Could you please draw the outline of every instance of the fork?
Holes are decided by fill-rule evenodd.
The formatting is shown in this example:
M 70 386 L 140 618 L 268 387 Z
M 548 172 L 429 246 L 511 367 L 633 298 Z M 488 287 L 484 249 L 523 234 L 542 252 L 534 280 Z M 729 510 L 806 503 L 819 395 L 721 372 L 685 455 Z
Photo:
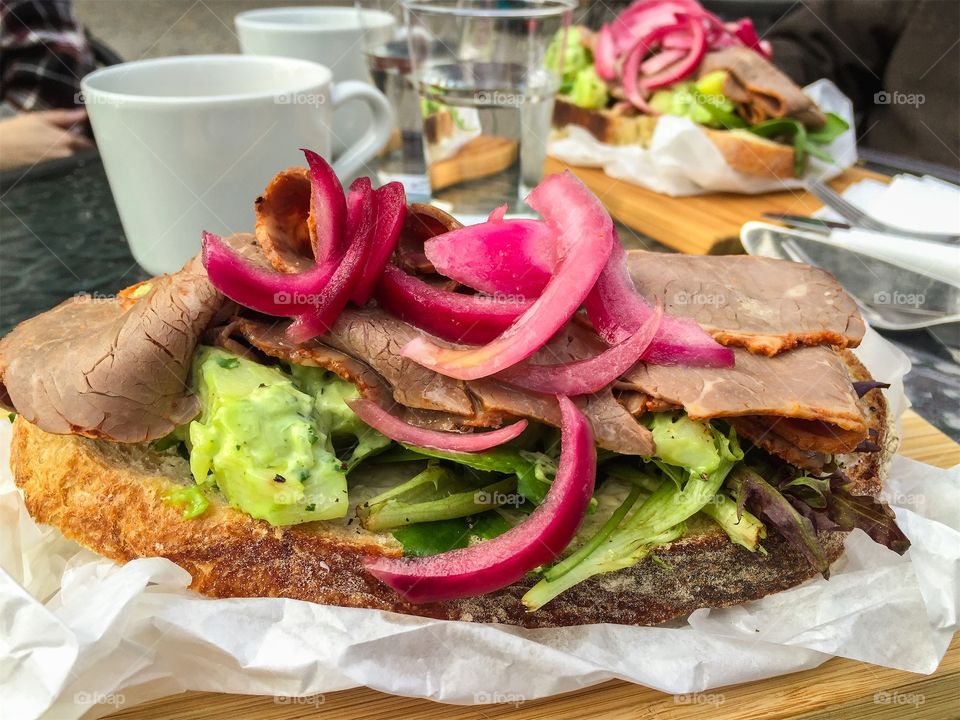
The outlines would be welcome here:
M 812 194 L 855 226 L 861 228 L 881 233 L 947 244 L 960 244 L 960 236 L 951 234 L 921 232 L 908 230 L 885 223 L 864 212 L 844 198 L 824 183 L 818 180 L 811 180 L 806 183 L 806 190 Z

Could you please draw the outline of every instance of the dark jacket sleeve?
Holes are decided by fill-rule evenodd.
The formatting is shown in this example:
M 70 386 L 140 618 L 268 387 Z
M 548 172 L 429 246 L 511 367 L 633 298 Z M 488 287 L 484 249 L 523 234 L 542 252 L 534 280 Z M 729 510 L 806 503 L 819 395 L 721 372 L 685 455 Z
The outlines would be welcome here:
M 802 86 L 824 77 L 832 79 L 859 109 L 870 104 L 875 93 L 880 92 L 889 56 L 908 17 L 910 3 L 903 0 L 811 0 L 801 4 L 787 16 L 773 26 L 766 36 L 773 46 L 775 64 Z

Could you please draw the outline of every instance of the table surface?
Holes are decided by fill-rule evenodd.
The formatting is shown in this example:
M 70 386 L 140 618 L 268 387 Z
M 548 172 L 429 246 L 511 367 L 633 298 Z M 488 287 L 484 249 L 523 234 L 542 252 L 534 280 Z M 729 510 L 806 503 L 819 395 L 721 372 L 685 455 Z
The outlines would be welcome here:
M 937 674 L 926 678 L 836 658 L 813 670 L 685 699 L 616 681 L 548 700 L 532 701 L 521 706 L 448 707 L 423 700 L 393 697 L 362 688 L 314 698 L 312 702 L 196 693 L 158 701 L 120 713 L 119 717 L 156 718 L 300 718 L 322 713 L 329 717 L 428 717 L 445 718 L 540 717 L 547 713 L 562 718 L 601 714 L 605 716 L 685 718 L 704 715 L 728 718 L 781 717 L 834 718 L 959 717 L 956 701 L 960 687 L 960 642 L 956 639 Z M 146 278 L 129 253 L 101 163 L 96 156 L 40 167 L 21 177 L 0 176 L 0 335 L 16 323 L 79 292 L 110 293 Z M 955 440 L 960 439 L 960 421 L 955 410 L 960 399 L 960 367 L 924 331 L 888 336 L 909 355 L 915 367 L 906 380 L 906 392 L 918 412 Z M 960 462 L 960 449 L 939 432 L 911 413 L 907 418 L 908 453 L 924 461 L 943 466 Z M 628 246 L 659 250 L 667 249 L 623 226 L 621 237 Z
M 0 176 L 0 336 L 18 322 L 48 308 L 77 293 L 111 293 L 148 277 L 131 257 L 101 162 L 95 155 L 78 160 L 49 163 L 19 177 Z M 917 412 L 953 439 L 960 442 L 960 367 L 943 347 L 923 331 L 884 334 L 909 356 L 914 366 L 905 383 L 905 392 Z M 503 201 L 503 183 L 494 178 L 488 183 L 471 182 L 472 209 L 483 213 Z M 625 226 L 618 225 L 621 240 L 628 246 L 663 251 L 671 250 Z

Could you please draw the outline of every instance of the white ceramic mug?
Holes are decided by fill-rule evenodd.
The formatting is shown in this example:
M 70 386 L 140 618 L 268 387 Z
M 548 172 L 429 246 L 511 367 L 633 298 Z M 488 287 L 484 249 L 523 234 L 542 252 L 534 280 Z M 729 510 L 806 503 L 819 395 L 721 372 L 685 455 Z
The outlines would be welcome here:
M 153 274 L 176 270 L 199 249 L 202 229 L 221 234 L 250 231 L 254 223 L 252 204 L 276 171 L 305 163 L 300 147 L 310 148 L 328 159 L 331 155 L 331 126 L 335 107 L 354 97 L 367 102 L 373 115 L 363 135 L 332 165 L 340 177 L 350 177 L 375 155 L 388 139 L 393 125 L 392 112 L 384 96 L 368 84 L 352 81 L 333 83 L 331 71 L 322 65 L 297 59 L 235 55 L 211 55 L 149 59 L 107 67 L 85 76 L 81 89 L 123 227 L 136 261 Z
M 350 7 L 287 7 L 258 9 L 242 12 L 234 17 L 241 50 L 245 54 L 291 57 L 318 62 L 330 68 L 336 80 L 354 80 L 368 82 L 369 76 L 364 57 L 364 33 L 369 37 L 381 36 L 384 43 L 391 37 L 396 20 L 390 13 L 376 10 Z M 364 123 L 362 107 L 350 107 L 338 113 L 334 121 L 332 144 L 335 157 L 355 142 L 362 130 Z

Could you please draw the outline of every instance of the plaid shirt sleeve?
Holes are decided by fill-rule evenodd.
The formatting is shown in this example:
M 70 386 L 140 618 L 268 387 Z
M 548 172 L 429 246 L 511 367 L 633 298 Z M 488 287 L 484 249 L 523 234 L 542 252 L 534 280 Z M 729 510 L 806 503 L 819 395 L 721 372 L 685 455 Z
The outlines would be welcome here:
M 0 0 L 0 100 L 22 111 L 58 108 L 71 108 L 81 105 L 78 98 L 80 79 L 93 69 L 93 58 L 83 30 L 76 18 L 69 0 Z

